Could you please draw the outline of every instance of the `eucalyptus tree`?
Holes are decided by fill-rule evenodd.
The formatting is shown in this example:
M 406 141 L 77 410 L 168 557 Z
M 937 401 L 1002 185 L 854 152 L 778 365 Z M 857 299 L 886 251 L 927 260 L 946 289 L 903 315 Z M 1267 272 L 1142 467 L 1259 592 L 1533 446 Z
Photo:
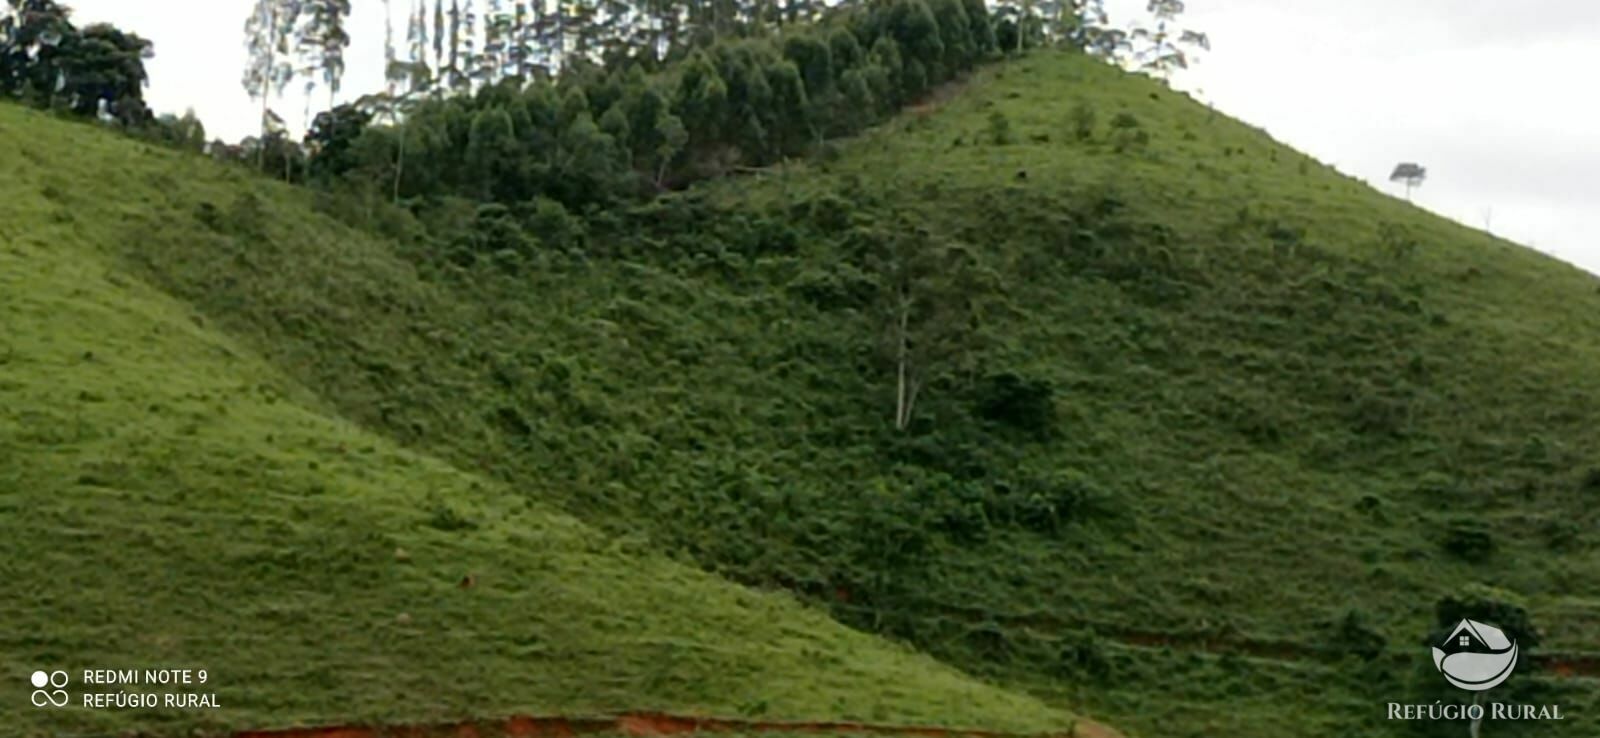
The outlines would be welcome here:
M 1141 70 L 1152 72 L 1165 79 L 1176 69 L 1187 69 L 1190 63 L 1190 56 L 1196 49 L 1210 50 L 1210 42 L 1207 34 L 1194 30 L 1177 28 L 1177 21 L 1186 8 L 1184 0 L 1149 0 L 1147 9 L 1154 23 L 1154 28 L 1142 27 L 1136 28 L 1130 35 L 1131 40 L 1143 42 L 1143 48 L 1134 49 L 1132 62 Z
M 274 121 L 281 125 L 281 121 L 270 109 L 270 99 L 281 95 L 284 89 L 294 77 L 296 71 L 290 56 L 290 41 L 303 4 L 301 0 L 256 0 L 245 26 L 245 42 L 249 57 L 241 83 L 252 98 L 260 101 L 261 144 L 258 148 L 258 166 L 265 168 L 266 154 L 266 142 L 271 134 Z
M 447 33 L 443 0 L 435 0 L 432 13 L 432 40 L 431 49 L 433 53 L 430 66 L 434 71 L 435 79 L 442 80 L 445 76 L 446 61 L 445 48 Z M 426 0 L 424 0 L 424 23 L 426 26 Z
M 543 69 L 538 42 L 537 29 L 538 20 L 544 7 L 544 2 L 519 2 L 514 3 L 512 30 L 508 43 L 508 75 L 527 81 L 534 79 L 537 71 Z
M 460 77 L 462 76 L 461 58 L 462 36 L 462 16 L 459 0 L 452 0 L 447 14 L 449 26 L 444 30 L 446 35 L 443 42 L 447 48 L 438 76 L 438 82 L 449 90 L 458 89 Z M 435 44 L 441 43 L 437 37 Z
M 458 47 L 453 51 L 458 61 L 453 66 L 456 73 L 452 83 L 452 88 L 470 93 L 474 88 L 475 73 L 480 65 L 477 38 L 478 17 L 474 5 L 474 0 L 463 0 L 456 21 L 458 25 L 453 29 L 452 38 Z
M 1063 31 L 1070 45 L 1092 56 L 1119 64 L 1132 50 L 1131 35 L 1129 31 L 1113 25 L 1100 0 L 1079 0 L 1075 4 L 1076 11 L 1070 18 L 1071 26 Z
M 398 51 L 395 40 L 392 5 L 392 0 L 382 0 L 385 23 L 384 54 L 385 84 L 385 94 L 392 97 L 397 91 L 396 78 L 389 72 L 399 60 Z
M 302 68 L 307 73 L 308 85 L 316 80 L 315 74 L 320 71 L 321 81 L 328 88 L 330 109 L 334 106 L 340 89 L 345 68 L 344 54 L 351 40 L 345 26 L 352 9 L 350 0 L 301 0 L 300 22 L 295 31 L 297 49 L 304 63 Z
M 408 143 L 414 132 L 403 124 L 404 116 L 418 100 L 429 94 L 433 88 L 431 71 L 425 60 L 427 44 L 426 24 L 418 21 L 421 15 L 412 15 L 408 37 L 410 53 L 407 59 L 399 59 L 397 51 L 387 50 L 388 62 L 385 68 L 385 94 L 365 96 L 356 102 L 357 107 L 371 111 L 373 116 L 391 128 L 396 136 L 393 172 L 391 179 L 392 199 L 398 203 L 401 197 Z
M 886 226 L 863 226 L 857 233 L 868 246 L 865 260 L 876 283 L 875 311 L 881 329 L 879 345 L 880 355 L 893 370 L 895 391 L 893 424 L 897 430 L 908 431 L 914 419 L 918 401 L 929 384 L 966 368 L 981 347 L 983 315 L 1001 300 L 1001 279 L 983 265 L 976 251 L 965 244 L 941 241 L 908 217 L 900 216 Z
M 514 33 L 514 13 L 507 7 L 506 0 L 489 0 L 484 20 L 484 46 L 473 74 L 482 85 L 491 85 L 510 75 L 510 54 Z

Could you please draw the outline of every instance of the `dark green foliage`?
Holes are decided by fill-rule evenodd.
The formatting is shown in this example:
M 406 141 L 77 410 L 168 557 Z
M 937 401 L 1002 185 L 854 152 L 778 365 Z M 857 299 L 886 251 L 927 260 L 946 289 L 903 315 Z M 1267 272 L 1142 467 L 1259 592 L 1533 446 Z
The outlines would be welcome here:
M 1493 539 L 1489 531 L 1477 522 L 1468 520 L 1457 520 L 1450 523 L 1445 532 L 1443 543 L 1445 550 L 1453 556 L 1469 563 L 1482 563 L 1488 560 L 1494 551 Z
M 1573 553 L 1579 551 L 1587 544 L 1585 532 L 1579 525 L 1569 520 L 1553 520 L 1546 523 L 1540 532 L 1545 540 L 1546 546 L 1552 551 L 1559 553 Z
M 1094 108 L 1086 102 L 1080 102 L 1072 108 L 1070 115 L 1071 130 L 1074 138 L 1081 142 L 1088 142 L 1094 139 L 1098 123 L 1098 117 Z
M 1400 259 L 1410 257 L 1419 249 L 1420 244 L 1405 226 L 1390 222 L 1380 222 L 1378 226 L 1378 245 L 1384 253 L 1393 258 Z
M 996 485 L 994 505 L 996 517 L 1026 530 L 1044 534 L 1054 535 L 1062 532 L 1065 525 L 1089 516 L 1101 508 L 1107 496 L 1088 476 L 1076 470 L 1066 469 L 1022 478 L 1015 482 L 1003 481 Z
M 884 109 L 892 109 L 910 101 L 912 96 L 908 89 L 904 78 L 907 61 L 903 55 L 900 46 L 891 36 L 879 36 L 871 45 L 868 60 L 869 78 L 873 80 L 873 87 L 874 98 L 879 100 Z
M 994 145 L 1007 145 L 1014 142 L 1015 138 L 1009 118 L 1002 112 L 997 110 L 990 113 L 987 124 L 986 135 L 988 142 Z
M 469 531 L 477 528 L 478 524 L 458 511 L 453 507 L 443 502 L 436 502 L 428 518 L 428 525 L 440 531 L 451 532 Z
M 767 68 L 767 86 L 771 89 L 773 110 L 770 127 L 777 139 L 773 144 L 780 155 L 793 155 L 802 153 L 804 146 L 817 136 L 813 133 L 823 123 L 818 112 L 812 109 L 799 69 L 793 62 L 782 61 L 770 64 Z M 826 96 L 832 93 L 828 88 L 823 88 L 818 95 Z
M 929 5 L 938 27 L 938 32 L 944 53 L 939 62 L 947 75 L 966 68 L 979 56 L 979 41 L 975 37 L 964 0 L 929 0 Z
M 274 131 L 265 138 L 250 137 L 236 145 L 227 144 L 219 140 L 212 141 L 208 148 L 212 159 L 248 166 L 274 178 L 297 184 L 307 184 L 307 149 L 281 131 Z M 366 158 L 361 161 L 366 165 Z
M 1542 644 L 1542 637 L 1525 605 L 1515 596 L 1505 591 L 1483 586 L 1468 586 L 1440 598 L 1435 605 L 1435 630 L 1426 636 L 1426 642 L 1431 645 L 1439 642 L 1464 618 L 1492 624 L 1504 631 L 1508 637 L 1515 641 L 1520 649 L 1534 650 Z
M 139 133 L 142 137 L 182 150 L 197 152 L 203 151 L 207 143 L 206 132 L 203 124 L 191 110 L 186 112 L 181 118 L 168 114 L 164 114 L 154 119 Z
M 1347 611 L 1343 617 L 1339 619 L 1329 635 L 1328 649 L 1336 653 L 1350 655 L 1365 661 L 1372 661 L 1382 654 L 1386 646 L 1386 641 L 1382 634 L 1372 627 L 1370 616 L 1359 610 L 1353 609 Z
M 859 309 L 868 305 L 878 289 L 870 276 L 848 264 L 840 264 L 830 268 L 813 268 L 798 274 L 789 286 L 796 294 L 822 310 Z
M 310 151 L 309 165 L 311 177 L 327 179 L 340 177 L 357 167 L 359 163 L 354 145 L 374 116 L 369 112 L 350 105 L 342 105 L 317 115 L 305 137 L 306 148 Z
M 540 197 L 534 200 L 530 206 L 522 208 L 527 231 L 544 243 L 560 248 L 577 250 L 583 248 L 586 230 L 584 221 L 570 213 L 560 202 L 548 198 Z
M 572 64 L 554 81 L 535 81 L 526 86 L 490 83 L 475 94 L 428 99 L 410 109 L 403 124 L 370 128 L 354 144 L 339 151 L 355 151 L 365 160 L 332 167 L 338 170 L 389 171 L 404 138 L 408 167 L 399 184 L 402 198 L 460 196 L 512 205 L 537 197 L 549 197 L 576 211 L 647 195 L 742 166 L 760 166 L 803 153 L 826 137 L 856 133 L 906 102 L 982 61 L 993 44 L 989 23 L 973 21 L 977 6 L 958 0 L 895 0 L 887 3 L 837 9 L 816 26 L 774 38 L 722 37 L 681 54 L 669 53 L 667 65 L 621 61 L 612 65 Z
M 1306 235 L 1305 229 L 1276 222 L 1272 222 L 1267 228 L 1267 235 L 1274 247 L 1281 251 L 1290 250 L 1304 242 Z
M 462 245 L 475 252 L 493 254 L 503 252 L 509 252 L 525 258 L 538 250 L 538 239 L 528 234 L 509 209 L 497 204 L 487 204 L 478 207 L 472 228 L 464 235 Z
M 14 98 L 42 108 L 65 110 L 80 116 L 94 116 L 103 112 L 131 130 L 146 126 L 153 118 L 143 101 L 143 90 L 148 78 L 142 61 L 152 48 L 150 41 L 107 24 L 94 24 L 80 29 L 69 20 L 69 9 L 51 0 L 5 0 L 12 7 L 0 14 L 0 97 Z
M 998 48 L 998 42 L 994 32 L 992 15 L 985 0 L 960 0 L 969 25 L 971 52 L 975 58 L 985 58 L 995 53 Z
M 1068 674 L 1086 677 L 1091 681 L 1100 682 L 1109 679 L 1113 673 L 1112 663 L 1106 652 L 1102 639 L 1091 630 L 1077 632 L 1064 639 L 1064 643 L 1060 655 L 1059 668 Z
M 1111 141 L 1115 150 L 1119 153 L 1146 147 L 1150 141 L 1150 135 L 1142 126 L 1137 117 L 1127 112 L 1120 112 L 1110 121 L 1111 133 Z
M 1028 378 L 1008 372 L 985 377 L 976 391 L 977 414 L 986 420 L 1040 437 L 1048 435 L 1055 423 L 1054 391 L 1048 380 Z
M 886 9 L 868 22 L 882 29 L 881 33 L 895 42 L 907 67 L 915 64 L 921 71 L 913 78 L 903 78 L 902 93 L 912 98 L 921 94 L 929 84 L 943 80 L 945 46 L 938 21 L 924 0 L 889 0 L 882 6 Z
M 825 98 L 834 85 L 838 74 L 835 69 L 833 59 L 834 53 L 822 37 L 809 33 L 790 36 L 783 41 L 783 57 L 794 64 L 799 72 L 805 89 L 812 98 Z M 845 57 L 848 65 L 855 65 L 859 56 L 859 47 L 841 49 L 841 55 Z
M 255 192 L 241 192 L 233 199 L 225 215 L 220 214 L 208 203 L 203 204 L 197 215 L 203 223 L 217 232 L 236 237 L 242 240 L 258 240 L 267 234 L 270 223 L 270 214 L 266 211 L 263 199 Z
M 1595 494 L 1600 493 L 1600 467 L 1591 467 L 1584 473 L 1579 485 L 1579 487 L 1584 493 Z

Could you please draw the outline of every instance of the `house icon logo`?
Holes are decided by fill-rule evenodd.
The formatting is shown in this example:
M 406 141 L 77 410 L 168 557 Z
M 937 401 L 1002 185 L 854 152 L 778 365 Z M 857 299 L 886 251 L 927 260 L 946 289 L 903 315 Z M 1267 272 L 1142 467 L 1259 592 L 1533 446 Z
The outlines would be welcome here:
M 1432 648 L 1433 659 L 1437 669 L 1454 686 L 1471 691 L 1489 690 L 1505 681 L 1516 666 L 1518 655 L 1517 644 L 1498 627 L 1464 618 L 1454 629 L 1444 642 Z

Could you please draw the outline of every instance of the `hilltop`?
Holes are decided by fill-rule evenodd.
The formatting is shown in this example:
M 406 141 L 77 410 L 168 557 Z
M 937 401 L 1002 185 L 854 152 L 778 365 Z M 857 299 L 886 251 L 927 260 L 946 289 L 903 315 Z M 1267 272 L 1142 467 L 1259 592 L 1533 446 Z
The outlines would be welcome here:
M 733 679 L 723 663 L 641 674 L 608 656 L 628 641 L 601 627 L 574 636 L 635 701 L 795 713 L 863 713 L 866 703 L 893 705 L 881 717 L 1033 725 L 1078 708 L 1141 736 L 1411 735 L 1416 726 L 1385 720 L 1384 703 L 1442 700 L 1425 646 L 1442 600 L 1487 594 L 1527 612 L 1545 654 L 1509 682 L 1519 701 L 1563 703 L 1567 722 L 1495 728 L 1587 736 L 1597 725 L 1591 678 L 1557 669 L 1598 652 L 1594 495 L 1599 494 L 1600 284 L 1577 269 L 1389 198 L 1159 84 L 1074 54 L 1039 53 L 979 70 L 931 103 L 812 158 L 695 186 L 634 208 L 542 224 L 532 253 L 473 250 L 471 207 L 358 208 L 10 109 L 0 109 L 0 132 L 9 129 L 7 259 L 59 281 L 29 279 L 59 315 L 11 347 L 7 389 L 63 435 L 30 440 L 15 410 L 7 448 L 36 443 L 13 488 L 16 510 L 100 492 L 83 450 L 41 455 L 36 448 L 85 445 L 105 428 L 161 423 L 154 459 L 213 459 L 223 470 L 194 482 L 160 461 L 147 489 L 251 489 L 294 423 L 322 423 L 282 464 L 284 484 L 370 490 L 308 497 L 316 512 L 411 522 L 364 547 L 327 591 L 356 590 L 384 605 L 281 620 L 266 600 L 258 617 L 290 641 L 402 609 L 422 618 L 406 587 L 450 604 L 456 579 L 493 555 L 505 571 L 538 570 L 520 536 L 570 534 L 575 558 L 634 577 L 638 560 L 660 569 L 641 608 L 677 651 L 695 638 L 739 644 L 695 613 L 750 597 L 870 663 L 886 664 L 875 678 L 822 657 L 777 663 L 737 649 L 723 658 L 789 670 Z M 931 287 L 924 346 L 941 345 L 906 429 L 896 429 L 896 379 L 884 309 L 910 272 Z M 190 491 L 182 502 L 139 498 L 108 514 L 218 521 L 206 504 L 273 521 L 260 535 L 309 535 L 255 566 L 308 555 L 322 539 L 281 501 Z M 11 562 L 52 554 L 106 592 L 138 581 L 70 517 L 12 545 Z M 148 323 L 116 330 L 108 315 L 156 317 L 190 348 L 149 344 L 150 358 L 102 390 L 82 347 L 149 334 Z M 96 621 L 78 598 L 29 604 L 34 631 L 67 634 L 13 645 L 19 666 Z M 816 610 L 1013 690 L 1003 693 L 935 668 L 936 686 L 904 681 L 929 662 L 825 621 Z M 460 668 L 520 652 L 508 606 Z M 541 701 L 599 709 L 598 700 L 524 685 L 473 709 Z M 227 404 L 230 417 L 272 412 L 255 426 L 215 422 L 221 396 L 259 398 L 260 411 Z M 136 412 L 174 391 L 200 404 L 175 415 Z M 388 560 L 396 545 L 418 560 L 433 542 L 431 578 Z M 838 691 L 770 696 L 762 681 Z M 206 371 L 215 383 L 173 391 L 168 384 Z M 146 447 L 144 440 L 93 455 L 105 463 Z M 774 619 L 742 614 L 754 643 Z M 192 363 L 213 341 L 235 356 Z M 625 597 L 570 583 L 573 597 Z M 916 263 L 919 253 L 949 255 L 938 269 Z M 940 698 L 938 690 L 974 690 L 982 699 Z M 215 541 L 251 541 L 236 524 Z M 239 568 L 211 555 L 212 577 Z M 667 595 L 693 585 L 710 599 Z

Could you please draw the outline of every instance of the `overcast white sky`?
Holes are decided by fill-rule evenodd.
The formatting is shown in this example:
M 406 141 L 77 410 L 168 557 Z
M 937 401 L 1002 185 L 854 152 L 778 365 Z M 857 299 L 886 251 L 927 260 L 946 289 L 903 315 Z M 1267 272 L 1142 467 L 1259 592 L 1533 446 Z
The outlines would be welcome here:
M 1394 164 L 1414 160 L 1429 168 L 1429 180 L 1413 197 L 1420 205 L 1481 229 L 1492 212 L 1492 231 L 1600 273 L 1600 100 L 1592 70 L 1600 50 L 1600 3 L 1587 0 L 1190 0 L 1185 25 L 1210 33 L 1214 47 L 1178 85 L 1199 92 L 1221 110 L 1263 128 L 1281 140 L 1385 189 Z M 177 112 L 193 106 L 213 136 L 236 140 L 255 131 L 258 113 L 239 83 L 244 60 L 241 30 L 252 0 L 65 0 L 80 23 L 107 20 L 155 41 L 148 98 L 157 110 Z M 344 98 L 381 88 L 384 26 L 381 0 L 356 0 Z M 1107 0 L 1117 22 L 1143 14 L 1144 0 Z M 273 106 L 298 126 L 304 105 L 291 100 Z

